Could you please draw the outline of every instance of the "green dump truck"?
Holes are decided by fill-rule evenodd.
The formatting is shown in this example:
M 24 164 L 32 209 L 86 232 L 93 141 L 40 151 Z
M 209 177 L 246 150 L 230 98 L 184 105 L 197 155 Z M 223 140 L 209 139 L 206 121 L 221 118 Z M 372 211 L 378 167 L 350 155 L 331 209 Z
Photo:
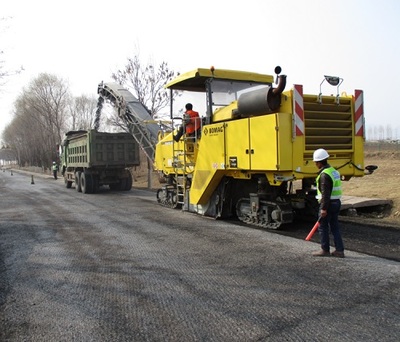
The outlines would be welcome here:
M 61 163 L 62 167 L 61 171 L 64 178 L 66 188 L 71 188 L 73 183 L 75 183 L 75 188 L 78 192 L 89 193 L 93 193 L 97 192 L 100 186 L 107 185 L 113 190 L 129 191 L 132 186 L 132 175 L 129 168 L 139 165 L 139 147 L 130 133 L 113 133 L 99 132 L 95 130 L 79 130 L 66 133 L 66 137 L 62 145 Z

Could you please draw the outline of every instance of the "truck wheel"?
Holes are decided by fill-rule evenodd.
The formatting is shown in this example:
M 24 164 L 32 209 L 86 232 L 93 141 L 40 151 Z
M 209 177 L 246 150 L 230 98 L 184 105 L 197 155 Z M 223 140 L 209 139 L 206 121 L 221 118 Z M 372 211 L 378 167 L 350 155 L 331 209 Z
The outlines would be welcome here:
M 120 190 L 120 183 L 111 183 L 113 184 L 109 184 L 109 186 L 110 190 L 115 191 Z
M 91 193 L 93 192 L 93 188 L 92 175 L 86 173 L 82 173 L 80 177 L 80 184 L 82 193 Z
M 132 184 L 133 182 L 131 173 L 129 171 L 127 179 L 125 181 L 125 186 L 124 190 L 126 191 L 130 191 L 132 187 Z
M 123 178 L 119 180 L 119 189 L 117 190 L 124 191 L 125 191 L 127 179 L 125 178 Z
M 81 186 L 81 181 L 80 183 L 81 175 L 81 171 L 77 171 L 75 174 L 75 188 L 77 192 L 81 192 L 82 191 Z
M 93 187 L 93 193 L 97 193 L 99 190 L 99 179 L 96 175 L 92 175 Z
M 65 177 L 64 176 L 64 180 L 66 188 L 71 188 L 72 186 L 72 181 L 70 181 Z

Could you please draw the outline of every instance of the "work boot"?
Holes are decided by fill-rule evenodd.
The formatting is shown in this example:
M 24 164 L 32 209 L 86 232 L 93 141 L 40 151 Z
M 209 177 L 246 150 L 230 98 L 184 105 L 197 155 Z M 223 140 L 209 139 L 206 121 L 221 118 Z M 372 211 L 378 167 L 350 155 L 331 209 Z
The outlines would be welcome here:
M 320 251 L 314 252 L 312 254 L 313 256 L 320 257 L 324 257 L 329 256 L 331 255 L 329 251 L 326 251 L 322 249 Z
M 340 258 L 344 258 L 345 256 L 343 250 L 342 252 L 338 251 L 335 250 L 335 251 L 331 253 L 332 256 Z

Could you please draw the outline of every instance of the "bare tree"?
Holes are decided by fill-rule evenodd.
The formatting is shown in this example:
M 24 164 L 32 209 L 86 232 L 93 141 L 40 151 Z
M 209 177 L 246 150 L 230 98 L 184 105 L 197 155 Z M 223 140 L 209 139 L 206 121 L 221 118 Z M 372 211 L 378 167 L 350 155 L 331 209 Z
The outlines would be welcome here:
M 385 139 L 385 135 L 384 133 L 385 131 L 383 126 L 381 125 L 379 125 L 378 130 L 378 140 L 382 141 L 383 140 Z
M 368 140 L 375 140 L 374 137 L 373 133 L 373 129 L 370 125 L 367 130 L 367 136 Z
M 37 118 L 43 122 L 49 134 L 52 134 L 59 143 L 62 139 L 62 136 L 65 131 L 65 126 L 68 115 L 67 109 L 71 98 L 70 95 L 68 86 L 66 82 L 54 75 L 43 73 L 31 82 L 31 84 L 25 94 L 29 109 Z
M 392 140 L 393 138 L 393 132 L 392 127 L 389 123 L 386 127 L 386 140 Z
M 97 102 L 96 98 L 83 95 L 74 98 L 70 106 L 71 121 L 69 125 L 71 130 L 77 130 L 81 129 L 85 130 L 94 129 L 95 125 L 96 116 Z
M 53 75 L 45 74 L 41 74 L 31 82 L 28 88 L 23 90 L 22 94 L 18 97 L 15 103 L 15 108 L 14 117 L 11 123 L 4 131 L 3 136 L 5 142 L 17 149 L 20 163 L 27 163 L 31 165 L 44 166 L 50 166 L 52 160 L 54 160 L 57 156 L 56 146 L 60 143 L 65 132 L 70 98 L 68 87 L 64 81 Z
M 150 62 L 143 65 L 137 53 L 133 58 L 128 58 L 128 61 L 123 70 L 119 70 L 112 74 L 112 78 L 118 83 L 127 87 L 148 110 L 152 117 L 161 110 L 169 105 L 171 93 L 163 87 L 176 76 L 175 72 L 170 70 L 167 63 L 163 62 L 156 67 Z M 121 121 L 118 116 L 114 116 L 111 120 L 111 124 L 129 132 L 129 129 L 126 123 Z M 148 165 L 148 187 L 151 187 L 151 179 L 152 161 L 147 159 Z M 173 99 L 181 94 L 175 90 L 172 94 Z
M 175 77 L 176 73 L 170 70 L 167 63 L 163 62 L 157 66 L 155 66 L 150 62 L 143 66 L 137 54 L 132 58 L 128 58 L 128 61 L 123 70 L 119 70 L 115 73 L 112 74 L 112 78 L 117 82 L 128 87 L 143 105 L 145 105 L 149 110 L 152 117 L 162 109 L 168 106 L 170 101 L 170 93 L 164 87 L 166 83 L 167 83 Z M 173 97 L 178 96 L 179 92 L 174 92 Z
M 17 157 L 18 164 L 21 166 L 26 165 L 41 165 L 40 159 L 41 161 L 40 146 L 38 136 L 35 132 L 40 132 L 37 128 L 35 121 L 28 116 L 16 115 L 12 121 L 4 130 L 3 135 L 4 140 L 8 143 L 12 150 L 14 150 Z

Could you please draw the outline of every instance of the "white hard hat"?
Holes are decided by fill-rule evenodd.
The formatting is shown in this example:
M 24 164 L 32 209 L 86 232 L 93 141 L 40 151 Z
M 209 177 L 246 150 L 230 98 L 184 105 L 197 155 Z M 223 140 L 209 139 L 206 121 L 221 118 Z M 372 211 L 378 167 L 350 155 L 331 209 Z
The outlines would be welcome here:
M 324 149 L 320 148 L 322 149 L 317 149 L 313 154 L 313 161 L 316 162 L 324 160 L 328 158 L 329 158 L 329 156 L 328 152 Z

